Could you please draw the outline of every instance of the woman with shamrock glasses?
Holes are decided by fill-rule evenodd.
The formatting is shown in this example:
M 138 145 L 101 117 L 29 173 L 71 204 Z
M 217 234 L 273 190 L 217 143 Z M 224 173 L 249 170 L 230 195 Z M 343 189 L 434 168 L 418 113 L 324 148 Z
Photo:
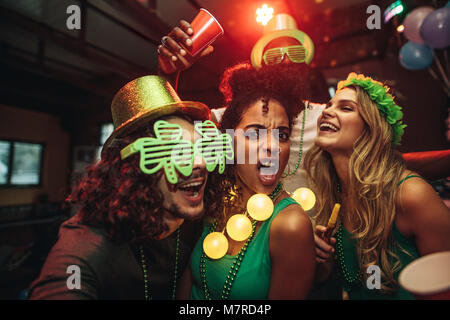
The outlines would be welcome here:
M 314 278 L 315 262 L 313 231 L 310 220 L 302 208 L 284 191 L 280 180 L 288 160 L 290 149 L 289 139 L 293 120 L 303 107 L 298 104 L 301 99 L 301 87 L 288 72 L 274 74 L 270 68 L 254 69 L 249 64 L 240 64 L 225 71 L 220 90 L 225 95 L 227 106 L 220 127 L 223 132 L 234 131 L 234 164 L 228 164 L 223 175 L 210 174 L 206 188 L 215 190 L 216 194 L 220 195 L 205 213 L 207 218 L 202 235 L 195 247 L 191 259 L 190 270 L 185 274 L 180 298 L 189 299 L 300 299 L 305 298 L 311 287 Z M 258 210 L 254 213 L 249 204 L 255 196 L 267 199 L 268 216 L 261 218 Z M 209 239 L 215 236 L 225 244 L 223 250 L 218 248 L 211 250 Z M 247 233 L 235 233 L 243 230 L 242 225 L 248 225 Z
M 305 164 L 313 190 L 318 195 L 316 224 L 316 260 L 318 264 L 316 281 L 324 281 L 329 276 L 336 258 L 344 289 L 351 299 L 409 299 L 414 298 L 397 284 L 398 275 L 405 266 L 420 256 L 440 251 L 450 250 L 450 212 L 430 185 L 418 175 L 406 169 L 404 162 L 395 147 L 400 143 L 405 125 L 401 121 L 403 114 L 388 92 L 389 88 L 371 78 L 351 73 L 346 80 L 339 83 L 337 93 L 330 101 L 318 121 L 318 134 L 313 148 L 307 154 Z M 322 235 L 335 203 L 341 203 L 340 222 L 333 237 L 327 241 Z

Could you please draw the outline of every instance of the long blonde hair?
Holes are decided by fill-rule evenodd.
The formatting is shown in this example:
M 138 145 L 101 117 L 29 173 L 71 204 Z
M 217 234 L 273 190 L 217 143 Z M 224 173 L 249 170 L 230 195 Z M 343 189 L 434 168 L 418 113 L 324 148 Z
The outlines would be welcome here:
M 392 140 L 393 133 L 392 128 L 378 110 L 377 106 L 363 89 L 358 86 L 349 86 L 356 91 L 360 114 L 365 123 L 365 128 L 361 136 L 355 141 L 352 154 L 349 161 L 349 171 L 348 202 L 343 204 L 346 211 L 354 213 L 356 230 L 352 230 L 358 243 L 357 250 L 358 263 L 361 271 L 366 270 L 368 266 L 376 264 L 380 267 L 382 280 L 381 291 L 392 292 L 396 290 L 397 285 L 393 274 L 401 267 L 399 258 L 393 253 L 394 245 L 392 231 L 396 210 L 395 204 L 398 191 L 397 185 L 405 169 L 405 165 L 402 156 L 395 150 Z M 341 202 L 337 187 L 339 180 L 330 155 L 316 145 L 310 149 L 305 157 L 305 167 L 310 185 L 317 196 L 317 213 L 315 217 L 317 224 L 326 225 L 335 202 Z M 366 271 L 360 273 L 367 276 Z

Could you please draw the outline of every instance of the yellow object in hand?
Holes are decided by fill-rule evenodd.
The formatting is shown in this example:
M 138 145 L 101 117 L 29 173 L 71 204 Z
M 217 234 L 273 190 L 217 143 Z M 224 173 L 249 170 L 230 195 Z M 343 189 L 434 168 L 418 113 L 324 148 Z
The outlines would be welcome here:
M 327 228 L 333 228 L 335 227 L 338 215 L 338 214 L 340 210 L 341 205 L 338 203 L 336 203 L 333 208 L 332 213 L 328 222 Z

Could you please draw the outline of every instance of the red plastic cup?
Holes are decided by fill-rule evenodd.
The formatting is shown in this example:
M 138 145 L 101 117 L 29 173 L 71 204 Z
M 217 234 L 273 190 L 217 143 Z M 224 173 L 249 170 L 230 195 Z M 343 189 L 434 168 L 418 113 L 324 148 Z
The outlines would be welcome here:
M 413 261 L 403 269 L 399 276 L 399 283 L 403 288 L 413 294 L 415 298 L 425 300 L 450 300 L 450 251 L 445 251 L 427 255 Z
M 191 36 L 192 44 L 191 46 L 186 46 L 187 51 L 193 56 L 197 55 L 197 54 L 203 50 L 216 40 L 218 37 L 224 33 L 224 31 L 222 27 L 212 14 L 205 9 L 201 8 L 198 14 L 191 23 L 191 26 L 193 30 L 193 35 Z

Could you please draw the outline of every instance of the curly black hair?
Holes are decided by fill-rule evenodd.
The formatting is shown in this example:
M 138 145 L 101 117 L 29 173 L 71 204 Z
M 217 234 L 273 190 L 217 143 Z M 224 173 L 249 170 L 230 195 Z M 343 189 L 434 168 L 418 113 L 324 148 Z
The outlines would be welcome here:
M 75 206 L 78 210 L 78 221 L 82 224 L 102 228 L 113 242 L 118 244 L 127 243 L 133 244 L 142 242 L 148 239 L 158 238 L 161 234 L 168 231 L 168 227 L 163 218 L 164 210 L 163 206 L 164 196 L 158 186 L 158 181 L 163 174 L 162 170 L 150 175 L 142 173 L 139 164 L 140 158 L 138 154 L 134 155 L 122 160 L 119 152 L 129 144 L 141 137 L 154 137 L 153 125 L 156 120 L 166 119 L 163 117 L 152 121 L 138 130 L 116 140 L 103 153 L 99 162 L 88 167 L 65 201 L 67 206 Z M 191 122 L 194 120 L 182 114 L 174 114 Z M 214 191 L 209 194 L 214 197 Z
M 228 129 L 235 129 L 241 121 L 244 114 L 252 103 L 262 98 L 277 100 L 285 109 L 291 129 L 295 118 L 304 108 L 303 96 L 308 89 L 306 83 L 308 77 L 306 68 L 302 66 L 282 65 L 264 66 L 257 70 L 247 63 L 240 63 L 226 70 L 223 75 L 219 89 L 224 96 L 227 107 L 221 120 L 219 128 L 223 133 Z M 219 226 L 223 226 L 228 212 L 233 212 L 245 204 L 239 203 L 241 191 L 237 185 L 235 172 L 236 164 L 228 164 L 223 176 L 212 172 L 209 176 L 206 190 L 215 190 L 215 201 L 211 201 L 207 207 L 206 216 L 218 219 Z
M 295 118 L 304 108 L 303 98 L 306 94 L 306 89 L 308 74 L 308 69 L 302 65 L 286 65 L 280 64 L 276 65 L 264 66 L 257 70 L 247 63 L 240 63 L 226 70 L 223 75 L 219 88 L 224 96 L 227 108 L 222 118 L 220 125 L 221 129 L 234 129 L 240 122 L 243 114 L 252 103 L 261 98 L 271 98 L 277 100 L 285 109 L 291 126 Z
M 97 163 L 87 167 L 79 182 L 74 187 L 66 200 L 66 205 L 74 205 L 79 209 L 77 215 L 80 223 L 103 229 L 114 243 L 132 243 L 142 241 L 149 237 L 156 237 L 168 229 L 162 218 L 162 208 L 163 196 L 157 187 L 157 175 L 147 175 L 142 173 L 139 167 L 139 157 L 130 157 L 123 161 L 120 156 L 120 150 L 141 136 L 149 136 L 150 132 L 145 132 L 131 134 L 121 139 L 117 139 L 114 144 L 103 152 L 101 160 Z

